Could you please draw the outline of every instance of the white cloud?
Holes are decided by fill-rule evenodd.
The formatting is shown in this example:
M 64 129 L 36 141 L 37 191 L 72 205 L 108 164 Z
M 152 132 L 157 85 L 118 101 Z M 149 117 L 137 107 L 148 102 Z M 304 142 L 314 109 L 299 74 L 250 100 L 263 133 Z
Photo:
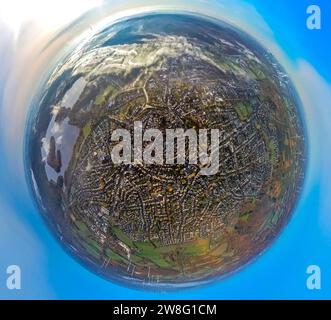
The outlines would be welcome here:
M 321 192 L 318 205 L 320 209 L 320 219 L 321 227 L 330 239 L 331 223 L 331 187 L 330 189 L 331 173 L 330 168 L 331 160 L 331 86 L 310 64 L 303 60 L 299 60 L 297 66 L 296 73 L 297 87 L 303 102 L 307 127 L 310 146 L 308 177 L 306 184 L 308 188 L 312 187 L 318 182 Z

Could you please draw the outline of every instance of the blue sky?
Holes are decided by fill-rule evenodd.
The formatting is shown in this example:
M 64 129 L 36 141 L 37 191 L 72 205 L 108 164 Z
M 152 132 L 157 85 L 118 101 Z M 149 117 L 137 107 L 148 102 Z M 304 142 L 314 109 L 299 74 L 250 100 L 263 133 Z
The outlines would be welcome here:
M 293 1 L 280 0 L 276 1 L 245 1 L 254 4 L 256 9 L 263 17 L 273 31 L 277 42 L 287 53 L 291 59 L 303 58 L 310 62 L 323 76 L 330 80 L 331 76 L 330 72 L 331 68 L 330 49 L 331 17 L 331 5 L 330 1 L 321 0 L 313 1 L 309 0 Z M 308 6 L 313 4 L 320 6 L 322 14 L 322 29 L 313 31 L 306 28 L 306 10 Z
M 62 249 L 44 224 L 28 193 L 22 171 L 22 155 L 14 144 L 9 151 L 6 136 L 2 134 L 12 124 L 6 115 L 13 113 L 17 116 L 15 105 L 11 106 L 5 98 L 8 90 L 7 76 L 18 67 L 7 64 L 7 69 L 0 68 L 0 133 L 0 222 L 0 298 L 123 299 L 276 299 L 303 298 L 320 299 L 331 298 L 331 207 L 329 203 L 331 187 L 329 178 L 330 148 L 331 133 L 328 124 L 331 119 L 331 61 L 330 57 L 331 21 L 331 3 L 327 0 L 286 0 L 270 1 L 220 0 L 218 1 L 191 1 L 190 9 L 195 8 L 194 2 L 198 11 L 205 6 L 212 10 L 220 5 L 224 8 L 229 8 L 230 20 L 235 19 L 246 25 L 252 24 L 252 29 L 266 37 L 280 49 L 284 55 L 292 78 L 303 101 L 310 145 L 309 166 L 304 192 L 292 219 L 276 242 L 259 258 L 241 271 L 230 277 L 207 287 L 171 293 L 162 293 L 132 290 L 109 282 L 93 274 L 79 264 Z M 322 30 L 311 31 L 306 28 L 306 7 L 312 4 L 320 5 L 322 12 Z M 322 273 L 322 289 L 314 291 L 306 289 L 306 268 L 313 263 L 320 266 Z M 6 267 L 13 264 L 20 265 L 22 272 L 22 289 L 11 291 L 6 288 Z M 0 37 L 0 61 L 10 61 L 5 36 L 5 32 Z M 18 91 L 22 88 L 20 82 L 15 83 Z

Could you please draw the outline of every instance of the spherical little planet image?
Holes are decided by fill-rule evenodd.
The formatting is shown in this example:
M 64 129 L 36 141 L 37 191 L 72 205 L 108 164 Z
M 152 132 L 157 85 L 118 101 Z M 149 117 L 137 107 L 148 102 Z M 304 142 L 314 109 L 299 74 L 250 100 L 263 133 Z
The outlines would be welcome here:
M 26 136 L 25 162 L 30 188 L 45 222 L 64 248 L 84 266 L 106 279 L 128 286 L 169 290 L 174 290 L 204 285 L 230 275 L 252 261 L 272 244 L 289 221 L 299 197 L 305 170 L 305 137 L 300 101 L 288 75 L 272 55 L 254 39 L 242 31 L 223 22 L 197 15 L 178 13 L 152 13 L 122 19 L 99 31 L 75 48 L 51 72 L 35 99 L 29 115 Z

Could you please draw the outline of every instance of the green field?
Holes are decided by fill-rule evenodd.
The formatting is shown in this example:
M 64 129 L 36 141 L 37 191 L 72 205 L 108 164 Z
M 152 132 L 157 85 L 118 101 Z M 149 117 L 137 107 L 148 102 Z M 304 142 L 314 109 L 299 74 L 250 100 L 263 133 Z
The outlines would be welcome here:
M 252 112 L 252 108 L 249 103 L 250 102 L 240 102 L 240 103 L 236 105 L 235 109 L 241 121 L 246 121 L 250 116 Z
M 116 94 L 118 90 L 117 89 L 114 85 L 110 84 L 111 85 L 108 85 L 106 89 L 100 94 L 96 97 L 95 102 L 96 105 L 100 105 L 106 102 L 107 98 Z

